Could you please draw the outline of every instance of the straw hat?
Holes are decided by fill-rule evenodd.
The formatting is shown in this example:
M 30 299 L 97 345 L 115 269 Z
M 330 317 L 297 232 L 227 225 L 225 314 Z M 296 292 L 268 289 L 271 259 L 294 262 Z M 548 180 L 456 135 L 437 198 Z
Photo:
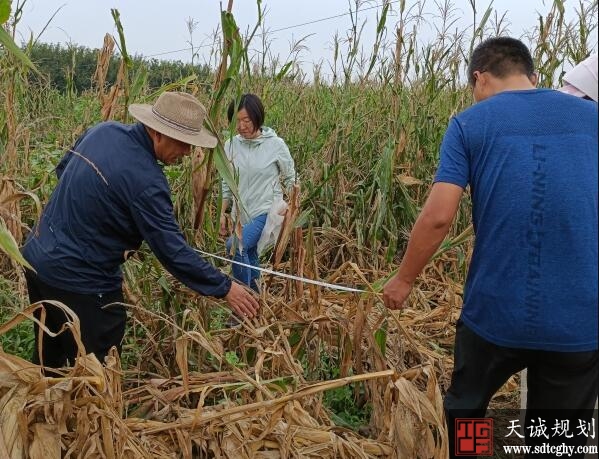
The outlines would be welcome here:
M 587 96 L 596 102 L 598 101 L 598 54 L 593 54 L 581 62 L 563 76 L 563 80 L 565 84 L 558 90 L 575 96 L 582 97 Z
M 145 104 L 130 104 L 129 109 L 130 114 L 143 124 L 169 137 L 191 145 L 210 148 L 216 147 L 217 139 L 202 126 L 206 116 L 206 109 L 196 98 L 189 94 L 180 92 L 164 92 L 158 98 L 153 105 Z

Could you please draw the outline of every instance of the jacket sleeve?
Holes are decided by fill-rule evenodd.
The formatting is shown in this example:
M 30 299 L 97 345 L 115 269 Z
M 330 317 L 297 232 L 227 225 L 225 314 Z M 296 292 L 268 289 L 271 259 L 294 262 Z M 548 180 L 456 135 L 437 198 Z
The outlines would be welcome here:
M 285 189 L 287 193 L 291 192 L 292 187 L 296 182 L 296 173 L 294 161 L 285 142 L 281 138 L 280 142 L 280 146 L 278 150 L 278 155 L 277 162 L 282 178 L 282 182 Z
M 222 199 L 225 200 L 231 201 L 232 199 L 232 193 L 229 186 L 223 178 L 221 182 L 222 186 Z
M 157 184 L 151 185 L 134 200 L 131 206 L 132 216 L 141 234 L 164 267 L 174 276 L 188 287 L 202 295 L 222 298 L 229 292 L 231 285 L 231 280 L 224 274 L 197 254 L 186 242 L 173 213 L 173 207 L 167 182 L 163 184 Z

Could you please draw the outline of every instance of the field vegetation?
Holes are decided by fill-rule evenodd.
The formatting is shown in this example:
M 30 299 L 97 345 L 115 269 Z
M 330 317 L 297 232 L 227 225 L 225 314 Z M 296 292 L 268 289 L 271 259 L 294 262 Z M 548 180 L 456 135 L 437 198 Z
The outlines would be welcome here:
M 99 50 L 51 45 L 33 40 L 16 47 L 13 33 L 21 17 L 23 2 L 0 1 L 0 280 L 0 457 L 40 457 L 62 451 L 63 457 L 298 457 L 363 458 L 446 457 L 447 440 L 441 404 L 453 366 L 452 345 L 473 239 L 468 196 L 464 200 L 449 236 L 419 280 L 407 308 L 399 314 L 384 310 L 378 291 L 401 258 L 412 225 L 427 194 L 437 163 L 440 143 L 450 117 L 473 103 L 464 79 L 468 53 L 485 37 L 509 33 L 510 15 L 470 0 L 472 24 L 464 30 L 456 29 L 458 13 L 451 0 L 435 2 L 439 12 L 433 20 L 422 15 L 423 3 L 382 1 L 375 24 L 361 22 L 362 0 L 352 2 L 351 28 L 333 38 L 332 58 L 308 73 L 299 61 L 303 44 L 299 39 L 286 58 L 269 57 L 268 42 L 257 37 L 267 27 L 258 1 L 259 21 L 249 35 L 241 35 L 235 24 L 234 9 L 222 12 L 220 35 L 215 36 L 210 65 L 161 62 L 127 54 L 127 25 L 112 11 L 118 34 L 98 44 Z M 288 143 L 298 170 L 297 208 L 276 248 L 263 255 L 263 264 L 279 271 L 362 289 L 367 293 L 348 293 L 272 276 L 264 276 L 260 317 L 234 330 L 223 327 L 228 314 L 221 301 L 196 296 L 169 275 L 145 246 L 124 267 L 129 320 L 122 356 L 112 355 L 104 369 L 93 356 L 83 357 L 61 377 L 47 378 L 27 361 L 33 350 L 31 312 L 18 251 L 57 182 L 54 169 L 64 152 L 86 128 L 107 118 L 130 123 L 126 107 L 133 102 L 152 102 L 164 90 L 180 90 L 192 93 L 209 108 L 211 129 L 224 141 L 228 128 L 224 114 L 228 100 L 246 91 L 260 94 L 267 110 L 267 121 Z M 224 242 L 218 233 L 221 176 L 235 182 L 224 158 L 221 142 L 214 151 L 197 151 L 180 165 L 166 167 L 178 220 L 189 241 L 206 252 L 224 255 Z M 531 47 L 542 87 L 558 87 L 563 71 L 597 48 L 597 0 L 555 1 L 541 5 L 537 26 L 522 37 Z M 517 378 L 512 379 L 493 399 L 492 409 L 519 407 Z M 367 50 L 361 42 L 363 28 L 376 27 L 375 45 Z M 425 26 L 436 30 L 436 37 L 424 42 L 418 32 Z M 213 261 L 228 273 L 228 263 Z

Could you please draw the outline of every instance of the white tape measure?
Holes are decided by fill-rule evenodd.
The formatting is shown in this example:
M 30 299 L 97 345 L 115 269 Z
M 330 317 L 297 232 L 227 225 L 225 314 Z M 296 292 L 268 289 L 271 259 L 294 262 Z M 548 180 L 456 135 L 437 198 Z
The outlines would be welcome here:
M 284 273 L 275 271 L 265 268 L 257 267 L 207 252 L 197 249 L 193 249 L 202 255 L 222 260 L 234 264 L 259 271 L 265 273 L 280 277 L 294 280 L 334 290 L 358 293 L 367 293 L 370 291 L 345 286 L 328 283 L 325 282 Z

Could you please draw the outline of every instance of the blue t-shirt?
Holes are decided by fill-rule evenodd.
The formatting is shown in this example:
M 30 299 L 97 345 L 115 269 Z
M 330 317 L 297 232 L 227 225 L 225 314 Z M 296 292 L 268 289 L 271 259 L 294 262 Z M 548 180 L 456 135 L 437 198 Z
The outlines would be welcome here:
M 598 294 L 597 290 L 598 248 L 598 149 L 598 104 L 552 90 L 537 89 L 503 92 L 477 104 L 452 118 L 442 144 L 440 163 L 435 180 L 471 189 L 475 245 L 465 287 L 462 317 L 464 323 L 483 338 L 500 346 L 555 351 L 588 351 L 597 349 L 598 327 Z
M 151 140 L 142 124 L 126 125 L 114 122 L 105 122 L 91 128 L 79 138 L 72 150 L 67 152 L 57 167 L 58 183 L 38 223 L 31 233 L 23 249 L 23 255 L 35 269 L 40 279 L 53 286 L 67 291 L 85 294 L 105 293 L 121 288 L 122 278 L 121 266 L 130 251 L 137 250 L 144 239 L 168 272 L 199 294 L 221 297 L 227 295 L 232 281 L 212 265 L 203 259 L 187 244 L 174 216 L 170 191 L 167 180 L 156 158 Z

